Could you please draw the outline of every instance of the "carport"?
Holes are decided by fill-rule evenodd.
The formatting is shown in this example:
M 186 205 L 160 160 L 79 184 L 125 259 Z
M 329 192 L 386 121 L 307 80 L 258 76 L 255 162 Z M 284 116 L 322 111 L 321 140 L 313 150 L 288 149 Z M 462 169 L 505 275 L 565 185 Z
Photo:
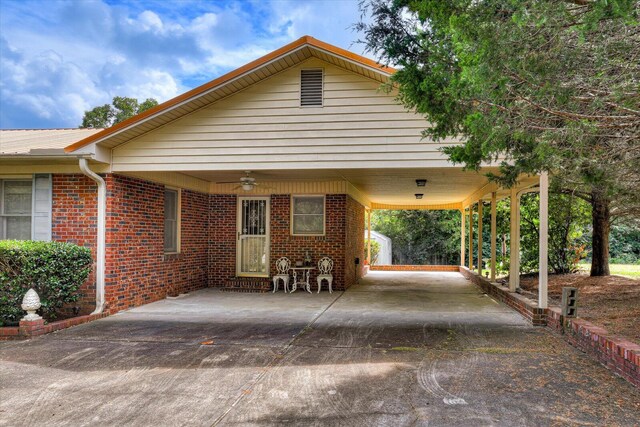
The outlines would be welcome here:
M 395 91 L 379 90 L 396 71 L 369 59 L 305 36 L 240 68 L 105 130 L 2 131 L 2 181 L 23 180 L 33 204 L 31 237 L 76 242 L 95 248 L 95 283 L 87 283 L 85 291 L 96 298 L 90 310 L 112 313 L 179 293 L 207 287 L 267 289 L 279 257 L 303 258 L 305 251 L 313 252 L 315 263 L 322 256 L 333 258 L 336 287 L 343 290 L 356 283 L 364 254 L 365 219 L 374 209 L 447 209 L 459 211 L 463 220 L 460 235 L 460 264 L 474 268 L 474 229 L 492 226 L 491 279 L 495 279 L 495 213 L 490 224 L 474 223 L 474 215 L 488 200 L 494 213 L 497 199 L 511 198 L 511 292 L 517 290 L 519 273 L 519 196 L 526 191 L 540 191 L 540 278 L 538 307 L 547 307 L 547 176 L 521 176 L 512 189 L 502 189 L 487 179 L 486 172 L 499 173 L 497 164 L 483 164 L 479 171 L 466 171 L 450 162 L 442 149 L 462 143 L 458 137 L 435 141 L 423 138 L 422 130 L 431 125 L 422 117 L 398 104 Z M 471 233 L 464 235 L 467 223 Z
M 539 286 L 538 308 L 547 308 L 548 304 L 547 290 L 548 276 L 547 262 L 548 250 L 548 193 L 549 179 L 546 173 L 533 177 L 523 177 L 516 185 L 509 189 L 502 188 L 493 182 L 486 182 L 478 188 L 474 188 L 473 182 L 480 180 L 478 174 L 447 169 L 442 175 L 442 181 L 425 180 L 429 185 L 422 183 L 422 179 L 416 180 L 416 198 L 421 201 L 426 200 L 426 203 L 406 203 L 406 198 L 402 199 L 398 196 L 401 192 L 391 184 L 388 189 L 380 187 L 378 191 L 396 195 L 397 203 L 372 203 L 367 210 L 367 224 L 368 242 L 371 241 L 371 212 L 377 209 L 402 210 L 441 210 L 452 209 L 459 210 L 461 215 L 460 246 L 460 266 L 468 266 L 469 270 L 482 274 L 482 250 L 483 226 L 483 210 L 487 204 L 491 212 L 490 229 L 490 281 L 495 283 L 496 277 L 497 243 L 496 210 L 497 200 L 509 197 L 510 205 L 510 254 L 516 254 L 510 256 L 509 283 L 509 291 L 514 293 L 519 286 L 520 258 L 520 199 L 523 193 L 540 192 Z M 463 197 L 457 202 L 442 203 L 442 195 L 456 197 L 456 189 Z M 451 182 L 463 182 L 467 184 L 466 192 L 458 190 Z M 370 242 L 367 249 L 367 260 L 371 266 L 371 248 Z M 477 235 L 476 248 L 474 253 L 474 228 Z M 427 170 L 423 174 L 424 176 L 435 173 Z M 477 222 L 474 224 L 474 212 L 477 213 Z M 467 223 L 469 232 L 467 237 Z M 493 169 L 488 167 L 485 171 Z

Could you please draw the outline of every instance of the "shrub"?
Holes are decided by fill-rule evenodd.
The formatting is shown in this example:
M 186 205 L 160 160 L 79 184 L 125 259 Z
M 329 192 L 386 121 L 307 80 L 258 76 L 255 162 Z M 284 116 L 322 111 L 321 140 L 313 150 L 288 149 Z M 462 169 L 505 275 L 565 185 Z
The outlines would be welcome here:
M 374 265 L 376 264 L 381 247 L 379 242 L 373 239 L 371 239 L 371 264 Z M 364 245 L 364 249 L 365 257 L 368 251 L 368 239 L 365 239 Z
M 90 250 L 70 243 L 30 241 L 0 241 L 0 325 L 15 323 L 25 314 L 20 306 L 24 295 L 28 289 L 33 287 L 40 297 L 42 305 L 39 311 L 46 320 L 52 320 L 56 318 L 56 313 L 66 304 L 77 301 L 81 295 L 78 291 L 80 286 L 85 282 L 91 269 L 92 260 Z

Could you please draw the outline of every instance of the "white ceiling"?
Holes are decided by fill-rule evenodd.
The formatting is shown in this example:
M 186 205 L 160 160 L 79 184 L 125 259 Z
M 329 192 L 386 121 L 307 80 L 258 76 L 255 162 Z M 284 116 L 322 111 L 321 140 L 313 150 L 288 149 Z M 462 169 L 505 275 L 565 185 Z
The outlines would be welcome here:
M 260 182 L 295 181 L 325 181 L 346 180 L 367 196 L 373 203 L 402 205 L 413 204 L 420 204 L 429 205 L 436 204 L 457 203 L 488 183 L 488 179 L 483 175 L 488 171 L 496 171 L 496 168 L 485 168 L 479 173 L 471 171 L 464 171 L 459 167 L 441 168 L 383 169 L 337 169 L 315 170 L 269 170 L 254 172 L 250 175 Z M 245 174 L 241 171 L 189 171 L 184 173 L 210 182 L 237 181 Z M 423 187 L 417 187 L 415 179 L 427 179 L 427 185 Z M 418 202 L 415 197 L 415 193 L 424 193 L 424 198 Z

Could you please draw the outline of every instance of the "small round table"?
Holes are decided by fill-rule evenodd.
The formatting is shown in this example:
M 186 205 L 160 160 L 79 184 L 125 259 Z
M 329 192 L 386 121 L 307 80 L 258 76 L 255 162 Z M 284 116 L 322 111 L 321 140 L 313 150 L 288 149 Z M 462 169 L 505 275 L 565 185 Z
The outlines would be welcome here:
M 292 286 L 291 293 L 295 292 L 297 289 L 297 285 L 304 285 L 305 290 L 311 294 L 310 283 L 310 274 L 311 270 L 315 270 L 315 267 L 291 267 L 293 278 L 293 282 Z M 298 270 L 301 275 L 300 280 L 298 280 Z

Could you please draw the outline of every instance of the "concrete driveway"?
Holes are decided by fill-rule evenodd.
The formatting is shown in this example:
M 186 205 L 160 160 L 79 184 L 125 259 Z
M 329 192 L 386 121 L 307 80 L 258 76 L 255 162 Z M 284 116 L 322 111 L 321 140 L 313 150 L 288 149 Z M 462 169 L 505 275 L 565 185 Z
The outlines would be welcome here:
M 401 426 L 406 425 L 443 426 L 638 425 L 640 421 L 640 391 L 543 329 L 530 327 L 519 315 L 485 295 L 456 273 L 414 273 L 375 272 L 345 293 L 247 294 L 225 293 L 209 288 L 181 298 L 154 303 L 88 324 L 24 342 L 0 342 L 0 425 L 74 425 L 180 426 L 185 425 L 254 425 Z

